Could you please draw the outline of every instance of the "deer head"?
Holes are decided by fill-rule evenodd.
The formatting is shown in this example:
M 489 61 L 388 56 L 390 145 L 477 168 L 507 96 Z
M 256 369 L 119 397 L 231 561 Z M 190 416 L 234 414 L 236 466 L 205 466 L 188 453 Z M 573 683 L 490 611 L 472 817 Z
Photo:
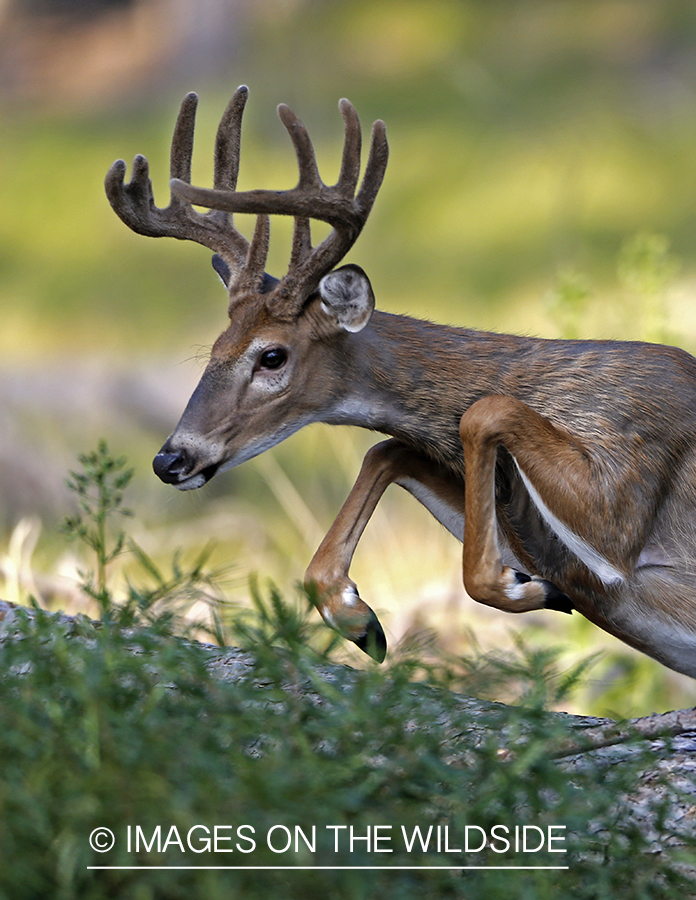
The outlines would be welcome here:
M 121 160 L 114 162 L 104 182 L 110 203 L 121 219 L 138 234 L 195 241 L 214 251 L 213 266 L 228 290 L 230 324 L 213 345 L 210 361 L 175 430 L 154 459 L 154 471 L 163 481 L 184 490 L 202 486 L 221 468 L 230 468 L 273 446 L 309 422 L 320 420 L 339 398 L 341 369 L 332 362 L 344 341 L 367 325 L 375 303 L 368 277 L 358 266 L 348 265 L 335 269 L 360 235 L 384 176 L 389 152 L 383 123 L 377 120 L 373 127 L 369 157 L 360 188 L 361 129 L 354 107 L 345 99 L 338 104 L 345 124 L 345 141 L 338 183 L 328 187 L 319 176 L 312 143 L 304 126 L 285 104 L 277 109 L 295 149 L 299 170 L 297 187 L 284 191 L 262 190 L 237 191 L 242 117 L 249 91 L 244 85 L 236 91 L 221 120 L 216 137 L 213 189 L 201 189 L 190 184 L 197 95 L 189 94 L 182 104 L 171 143 L 171 200 L 166 208 L 155 207 L 146 158 L 135 157 L 130 183 L 124 183 L 126 164 Z M 275 214 L 295 217 L 291 254 L 287 273 L 279 280 L 265 273 L 270 231 L 269 216 Z M 251 242 L 234 227 L 232 213 L 252 213 L 258 217 Z M 326 221 L 333 229 L 318 246 L 311 246 L 310 219 Z M 196 212 L 192 206 L 206 207 L 207 213 Z

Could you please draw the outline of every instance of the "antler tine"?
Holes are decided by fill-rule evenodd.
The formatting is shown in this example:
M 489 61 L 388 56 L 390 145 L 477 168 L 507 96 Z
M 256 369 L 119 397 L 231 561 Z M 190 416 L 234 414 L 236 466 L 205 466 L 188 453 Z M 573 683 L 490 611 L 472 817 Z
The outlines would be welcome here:
M 254 232 L 244 264 L 237 277 L 231 286 L 231 293 L 258 290 L 263 278 L 269 249 L 270 231 L 270 220 L 267 214 L 258 214 Z
M 340 100 L 339 107 L 344 121 L 345 133 L 344 145 L 340 175 L 336 186 L 341 193 L 353 195 L 359 180 L 361 155 L 362 137 L 359 119 L 355 107 L 345 98 Z
M 290 137 L 295 149 L 299 172 L 299 179 L 296 191 L 311 188 L 315 188 L 323 185 L 318 169 L 313 146 L 307 130 L 301 121 L 286 104 L 280 104 L 277 108 L 277 112 Z
M 196 114 L 198 102 L 198 96 L 191 91 L 183 100 L 177 118 L 173 134 L 170 153 L 170 178 L 176 178 L 191 182 L 191 163 L 193 150 Z
M 351 208 L 352 216 L 344 219 L 324 240 L 306 256 L 295 270 L 291 269 L 288 276 L 305 286 L 303 293 L 297 299 L 299 305 L 317 286 L 322 277 L 342 259 L 355 242 L 366 221 L 384 177 L 388 160 L 388 145 L 386 137 L 386 126 L 382 120 L 377 120 L 373 125 L 369 155 L 362 183 L 357 195 L 353 196 L 359 177 L 360 161 L 360 140 L 359 121 L 354 108 L 347 100 L 342 100 L 340 104 L 345 123 L 346 134 L 341 172 L 337 184 L 333 190 L 340 193 L 342 198 L 352 197 Z
M 133 161 L 131 182 L 127 186 L 124 182 L 127 167 L 125 162 L 120 159 L 115 161 L 110 168 L 105 179 L 105 189 L 112 208 L 126 225 L 136 232 L 148 236 L 160 236 L 162 232 L 161 227 L 156 227 L 152 221 L 151 210 L 153 205 L 152 190 L 147 159 L 139 154 Z
M 300 266 L 312 251 L 311 238 L 311 224 L 309 218 L 297 216 L 294 221 L 293 237 L 291 255 L 289 266 L 289 271 L 293 271 Z
M 324 186 L 318 170 L 313 145 L 305 127 L 291 109 L 285 104 L 280 104 L 277 109 L 278 115 L 289 134 L 295 149 L 299 172 L 299 178 L 297 188 L 304 190 L 312 188 L 321 190 Z M 308 256 L 312 252 L 310 218 L 306 215 L 295 215 L 291 256 L 288 271 L 293 272 Z
M 236 90 L 225 111 L 219 125 L 216 137 L 215 151 L 214 188 L 219 189 L 236 190 L 239 170 L 242 119 L 249 92 L 247 85 L 242 85 Z M 181 180 L 190 182 L 190 178 L 182 178 Z
M 172 190 L 169 206 L 162 208 L 155 206 L 148 161 L 144 156 L 139 155 L 134 158 L 130 183 L 125 183 L 126 163 L 119 159 L 110 167 L 105 180 L 105 189 L 112 208 L 128 227 L 140 234 L 153 237 L 170 237 L 197 242 L 217 253 L 235 269 L 240 269 L 246 258 L 249 244 L 245 237 L 233 228 L 228 216 L 217 213 L 201 214 L 193 211 L 186 200 Z M 173 183 L 183 183 L 190 180 L 196 109 L 198 100 L 196 93 L 189 93 L 182 103 L 174 130 L 170 155 L 170 173 Z
M 336 228 L 350 227 L 355 230 L 356 238 L 362 226 L 361 218 L 355 207 L 352 189 L 345 190 L 344 183 L 351 189 L 355 162 L 345 168 L 349 174 L 334 187 L 327 187 L 320 178 L 312 144 L 305 127 L 288 107 L 282 104 L 278 107 L 278 113 L 290 136 L 295 148 L 300 173 L 298 184 L 293 188 L 285 191 L 267 190 L 232 191 L 219 189 L 206 189 L 193 186 L 181 180 L 172 180 L 172 191 L 192 204 L 229 212 L 258 214 L 262 213 L 305 217 L 324 221 Z M 351 125 L 349 143 L 355 153 L 354 126 Z
M 370 148 L 364 177 L 356 198 L 356 203 L 364 213 L 365 218 L 370 212 L 383 181 L 388 162 L 389 150 L 386 135 L 386 124 L 381 120 L 376 120 L 372 129 Z
M 138 233 L 153 237 L 170 236 L 185 239 L 189 237 L 182 220 L 181 201 L 172 196 L 169 206 L 165 210 L 155 206 L 147 158 L 138 154 L 133 161 L 131 181 L 125 185 L 126 163 L 118 159 L 110 168 L 105 181 L 106 192 L 113 209 L 130 228 Z M 170 177 L 190 181 L 195 117 L 198 99 L 196 93 L 189 93 L 182 102 L 175 126 L 170 153 Z

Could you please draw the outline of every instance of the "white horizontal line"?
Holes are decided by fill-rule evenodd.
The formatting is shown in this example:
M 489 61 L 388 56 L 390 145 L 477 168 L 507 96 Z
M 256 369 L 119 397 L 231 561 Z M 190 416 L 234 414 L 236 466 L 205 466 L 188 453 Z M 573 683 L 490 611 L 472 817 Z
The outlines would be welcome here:
M 299 866 L 295 865 L 285 866 L 184 866 L 88 866 L 87 870 L 250 870 L 378 870 L 382 871 L 393 870 L 494 870 L 567 870 L 570 866 L 477 866 L 473 865 L 465 866 L 448 865 L 442 866 Z

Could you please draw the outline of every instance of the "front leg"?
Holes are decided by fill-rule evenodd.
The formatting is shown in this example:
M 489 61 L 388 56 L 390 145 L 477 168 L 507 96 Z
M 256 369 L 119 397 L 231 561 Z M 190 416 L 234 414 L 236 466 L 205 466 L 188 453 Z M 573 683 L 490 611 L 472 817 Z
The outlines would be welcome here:
M 336 519 L 314 556 L 305 574 L 305 586 L 326 623 L 378 661 L 382 662 L 386 654 L 386 638 L 375 613 L 359 596 L 356 586 L 349 576 L 349 568 L 360 537 L 385 490 L 391 483 L 398 483 L 424 503 L 446 526 L 462 537 L 464 506 L 463 487 L 439 470 L 433 462 L 393 438 L 371 448 L 365 456 L 359 475 Z

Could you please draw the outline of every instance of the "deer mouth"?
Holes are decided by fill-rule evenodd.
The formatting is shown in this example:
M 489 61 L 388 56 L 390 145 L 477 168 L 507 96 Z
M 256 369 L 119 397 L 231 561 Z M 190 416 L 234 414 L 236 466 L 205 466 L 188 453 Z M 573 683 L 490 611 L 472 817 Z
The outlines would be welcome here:
M 219 468 L 219 464 L 212 464 L 194 475 L 186 477 L 181 481 L 173 483 L 176 488 L 183 491 L 197 489 L 204 486 L 215 475 Z

